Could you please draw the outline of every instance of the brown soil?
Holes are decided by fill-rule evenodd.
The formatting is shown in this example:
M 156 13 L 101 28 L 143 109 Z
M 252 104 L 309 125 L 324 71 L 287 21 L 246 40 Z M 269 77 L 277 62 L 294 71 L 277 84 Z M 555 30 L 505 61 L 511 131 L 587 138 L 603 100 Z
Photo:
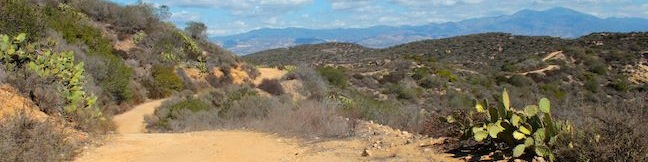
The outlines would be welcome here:
M 280 79 L 288 72 L 274 68 L 258 68 L 258 70 L 260 73 L 261 74 L 257 77 L 255 79 L 253 82 L 255 85 L 259 85 L 264 79 Z
M 30 118 L 35 119 L 41 121 L 45 120 L 48 116 L 44 113 L 40 111 L 38 107 L 30 100 L 26 98 L 22 97 L 18 91 L 12 87 L 7 85 L 0 85 L 0 103 L 4 103 L 0 107 L 0 119 L 13 115 L 20 112 L 20 111 L 24 111 Z

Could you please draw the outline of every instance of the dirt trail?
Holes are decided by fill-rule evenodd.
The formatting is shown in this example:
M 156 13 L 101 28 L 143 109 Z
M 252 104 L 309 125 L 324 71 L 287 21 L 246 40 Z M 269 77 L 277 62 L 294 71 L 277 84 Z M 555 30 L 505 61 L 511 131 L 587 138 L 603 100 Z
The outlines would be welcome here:
M 144 116 L 149 114 L 153 114 L 156 108 L 160 106 L 164 99 L 156 100 L 152 101 L 142 104 L 131 110 L 122 114 L 118 115 L 113 118 L 113 122 L 118 126 L 117 131 L 118 133 L 122 134 L 145 133 L 146 128 L 144 122 Z
M 152 114 L 165 100 L 155 100 L 140 105 L 129 111 L 113 118 L 118 128 L 118 134 L 112 135 L 107 139 L 107 143 L 99 147 L 86 150 L 74 161 L 85 162 L 116 162 L 129 161 L 146 162 L 229 161 L 235 162 L 242 161 L 370 161 L 457 161 L 457 159 L 451 158 L 447 154 L 431 152 L 429 148 L 421 147 L 419 145 L 430 144 L 429 140 L 420 141 L 407 145 L 399 144 L 381 149 L 372 148 L 372 157 L 366 157 L 360 156 L 363 149 L 377 146 L 371 137 L 316 141 L 292 138 L 284 138 L 264 133 L 242 130 L 225 130 L 182 133 L 145 133 L 144 115 Z M 365 136 L 374 136 L 378 139 L 400 143 L 406 143 L 406 138 L 400 135 L 399 131 L 384 128 L 380 129 L 365 129 Z M 260 82 L 264 78 L 280 78 L 286 72 L 276 69 L 263 68 L 259 69 L 262 74 L 256 81 Z M 367 127 L 377 127 L 374 123 Z M 388 130 L 387 133 L 378 130 Z
M 301 157 L 296 156 L 305 151 L 304 147 L 300 147 L 297 139 L 287 139 L 267 134 L 248 131 L 208 131 L 184 133 L 145 133 L 144 115 L 153 114 L 156 108 L 160 106 L 164 100 L 155 100 L 140 105 L 125 113 L 116 116 L 112 119 L 116 124 L 118 134 L 110 136 L 107 143 L 100 147 L 88 150 L 74 161 L 89 162 L 101 162 L 128 161 L 149 162 L 172 161 L 184 162 L 189 161 L 300 161 L 327 160 L 339 158 L 334 156 L 328 157 L 321 155 L 312 155 Z M 262 74 L 261 78 L 279 78 L 286 72 L 274 69 L 261 69 Z
M 294 144 L 291 139 L 285 139 L 261 133 L 242 131 L 209 131 L 173 134 L 169 133 L 143 133 L 145 130 L 143 120 L 144 115 L 153 113 L 155 109 L 164 101 L 162 100 L 155 100 L 141 105 L 128 112 L 114 117 L 114 120 L 118 127 L 119 134 L 110 137 L 109 142 L 100 147 L 92 149 L 82 155 L 77 161 L 99 162 L 104 161 L 137 161 L 141 162 L 178 161 L 282 161 L 294 159 L 295 154 L 301 152 L 298 145 Z

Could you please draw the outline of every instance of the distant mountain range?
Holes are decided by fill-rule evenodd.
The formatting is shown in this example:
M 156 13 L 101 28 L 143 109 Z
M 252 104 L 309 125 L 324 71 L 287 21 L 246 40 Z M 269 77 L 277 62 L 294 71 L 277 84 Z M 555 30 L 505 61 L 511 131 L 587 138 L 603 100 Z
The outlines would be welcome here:
M 365 28 L 319 29 L 290 28 L 278 29 L 270 29 L 266 28 L 235 35 L 218 37 L 211 37 L 210 39 L 237 54 L 244 55 L 268 49 L 289 47 L 297 45 L 330 42 L 345 42 L 354 43 L 373 48 L 382 48 L 425 39 L 435 39 L 470 34 L 490 32 L 504 32 L 518 35 L 541 36 L 551 36 L 567 38 L 575 38 L 595 32 L 619 32 L 648 31 L 648 19 L 636 18 L 600 18 L 566 8 L 555 8 L 541 11 L 523 10 L 511 15 L 470 19 L 457 22 L 435 23 L 418 26 L 377 26 Z

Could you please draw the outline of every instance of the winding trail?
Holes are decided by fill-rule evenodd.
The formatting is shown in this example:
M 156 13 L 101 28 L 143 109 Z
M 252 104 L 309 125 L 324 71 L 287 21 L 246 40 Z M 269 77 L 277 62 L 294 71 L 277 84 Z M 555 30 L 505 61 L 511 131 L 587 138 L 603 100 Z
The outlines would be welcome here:
M 183 162 L 194 161 L 291 161 L 296 160 L 295 154 L 302 151 L 297 144 L 290 139 L 283 139 L 278 137 L 260 133 L 244 131 L 208 131 L 185 133 L 145 133 L 144 116 L 153 113 L 156 107 L 160 106 L 164 100 L 155 100 L 143 104 L 136 107 L 132 110 L 120 115 L 114 117 L 114 121 L 118 127 L 118 134 L 111 136 L 106 144 L 100 147 L 91 149 L 84 153 L 74 161 L 89 162 L 104 162 L 127 161 L 150 162 L 173 161 Z
M 150 101 L 140 105 L 125 113 L 116 116 L 112 119 L 117 126 L 117 134 L 109 136 L 107 142 L 100 147 L 88 149 L 75 160 L 81 162 L 117 162 L 126 161 L 149 162 L 176 162 L 213 161 L 322 161 L 341 158 L 333 155 L 307 155 L 301 154 L 309 150 L 299 145 L 300 141 L 293 139 L 288 139 L 268 134 L 249 131 L 229 130 L 191 132 L 187 133 L 146 133 L 144 116 L 154 113 L 155 109 L 161 105 L 165 99 Z M 255 82 L 259 82 L 263 79 L 273 79 L 280 78 L 285 72 L 275 69 L 261 68 L 261 75 Z
M 220 130 L 183 133 L 146 133 L 144 116 L 154 113 L 155 109 L 161 105 L 165 99 L 150 101 L 140 105 L 125 113 L 116 116 L 112 119 L 117 126 L 117 134 L 111 135 L 102 146 L 85 150 L 75 161 L 82 162 L 123 162 L 127 161 L 142 162 L 202 162 L 221 161 L 225 162 L 254 161 L 264 162 L 285 161 L 321 161 L 325 162 L 338 161 L 459 161 L 446 154 L 434 152 L 426 152 L 429 150 L 418 145 L 430 145 L 422 140 L 418 144 L 398 145 L 391 148 L 374 150 L 370 158 L 361 156 L 362 150 L 375 145 L 373 141 L 361 138 L 352 138 L 320 141 L 316 142 L 294 138 L 284 138 L 264 133 L 242 130 Z M 260 68 L 261 76 L 255 81 L 260 83 L 262 79 L 272 79 L 281 78 L 286 72 L 275 69 Z M 384 133 L 370 133 L 374 135 L 388 137 L 401 143 L 405 143 L 405 138 Z

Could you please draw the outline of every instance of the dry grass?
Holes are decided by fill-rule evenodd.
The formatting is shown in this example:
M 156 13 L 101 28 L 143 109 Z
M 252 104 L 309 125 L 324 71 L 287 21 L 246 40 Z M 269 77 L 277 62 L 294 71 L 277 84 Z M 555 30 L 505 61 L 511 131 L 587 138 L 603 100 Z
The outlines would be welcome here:
M 50 121 L 39 121 L 31 118 L 23 111 L 18 113 L 7 118 L 2 118 L 0 121 L 0 161 L 40 161 L 44 162 L 53 161 L 61 161 L 68 160 L 74 155 L 80 144 L 72 142 L 68 139 L 70 135 L 62 129 L 57 127 Z
M 636 98 L 623 101 L 616 101 L 605 103 L 601 103 L 594 105 L 585 105 L 575 108 L 574 112 L 561 112 L 558 114 L 574 122 L 574 127 L 576 131 L 572 134 L 566 137 L 562 144 L 557 151 L 558 157 L 564 161 L 648 161 L 648 125 L 648 107 L 646 100 L 641 98 Z M 645 92 L 634 95 L 639 96 L 648 96 Z
M 195 98 L 188 96 L 175 96 L 156 111 L 154 116 L 150 116 L 146 118 L 149 127 L 161 131 L 179 132 L 216 129 L 239 129 L 243 127 L 286 135 L 292 135 L 308 137 L 339 137 L 348 136 L 352 129 L 346 120 L 338 116 L 336 112 L 340 105 L 330 102 L 309 100 L 294 102 L 289 98 L 284 96 L 270 98 L 259 96 L 254 93 L 248 93 L 248 88 L 229 88 L 219 92 L 215 92 L 210 95 L 198 97 L 211 105 L 206 110 L 192 111 L 188 108 L 172 111 L 170 110 L 178 103 L 188 100 L 195 100 Z

